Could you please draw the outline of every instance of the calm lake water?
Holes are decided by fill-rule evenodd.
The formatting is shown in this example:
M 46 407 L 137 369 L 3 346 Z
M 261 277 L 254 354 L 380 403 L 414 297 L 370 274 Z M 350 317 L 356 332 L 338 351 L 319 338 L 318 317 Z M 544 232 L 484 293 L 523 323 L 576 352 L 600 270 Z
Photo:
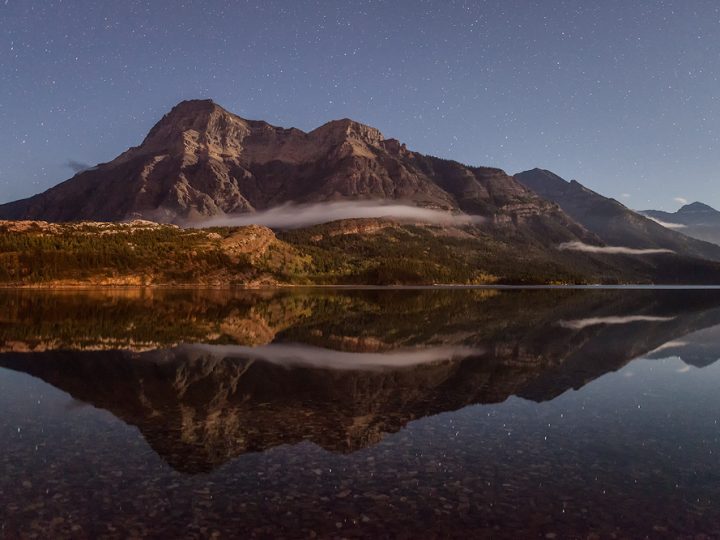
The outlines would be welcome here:
M 411 538 L 720 537 L 720 312 L 720 290 L 557 290 L 189 291 L 0 292 L 0 537 L 104 537 Z

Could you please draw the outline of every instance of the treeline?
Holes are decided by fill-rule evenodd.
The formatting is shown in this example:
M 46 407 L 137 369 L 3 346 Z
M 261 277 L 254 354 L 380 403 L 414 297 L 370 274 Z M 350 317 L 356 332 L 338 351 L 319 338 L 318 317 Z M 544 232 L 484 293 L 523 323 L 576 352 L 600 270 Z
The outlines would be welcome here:
M 581 282 L 591 277 L 588 269 L 577 265 L 586 259 L 572 254 L 542 251 L 520 237 L 503 238 L 502 232 L 443 230 L 430 226 L 393 225 L 369 231 L 343 234 L 337 223 L 276 233 L 280 241 L 272 240 L 262 253 L 227 251 L 222 240 L 243 232 L 235 228 L 219 228 L 208 230 L 187 230 L 166 226 L 131 227 L 119 224 L 115 226 L 76 225 L 54 226 L 50 230 L 32 229 L 19 232 L 0 227 L 0 283 L 21 285 L 73 280 L 88 283 L 112 282 L 116 278 L 137 284 L 173 284 L 212 283 L 227 284 L 259 283 L 404 285 Z
M 425 228 L 409 226 L 387 228 L 367 234 L 325 234 L 322 226 L 308 230 L 296 230 L 280 234 L 281 238 L 312 256 L 316 280 L 321 282 L 360 283 L 389 285 L 394 284 L 471 283 L 483 280 L 492 280 L 492 276 L 483 270 L 478 255 L 478 241 L 437 235 Z
M 0 282 L 11 283 L 38 283 L 52 280 L 75 279 L 85 279 L 105 275 L 110 277 L 128 275 L 161 275 L 165 280 L 192 279 L 208 271 L 231 267 L 233 263 L 219 247 L 208 240 L 207 235 L 170 228 L 147 228 L 133 229 L 119 228 L 109 232 L 97 233 L 69 229 L 58 233 L 0 231 Z
M 314 265 L 313 280 L 320 283 L 375 284 L 382 285 L 405 284 L 465 284 L 583 282 L 588 275 L 585 268 L 574 267 L 571 260 L 558 263 L 519 238 L 504 239 L 501 232 L 484 233 L 476 230 L 471 234 L 450 234 L 430 226 L 425 227 L 409 225 L 388 227 L 369 233 L 337 234 L 337 228 L 330 225 L 320 225 L 315 227 L 284 232 L 278 236 L 303 252 L 311 255 Z

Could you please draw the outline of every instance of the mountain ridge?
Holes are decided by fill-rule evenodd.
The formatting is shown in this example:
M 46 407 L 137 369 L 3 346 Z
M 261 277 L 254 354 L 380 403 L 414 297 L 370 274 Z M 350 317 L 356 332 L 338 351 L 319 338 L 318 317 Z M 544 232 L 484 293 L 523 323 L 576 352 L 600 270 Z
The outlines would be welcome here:
M 685 235 L 677 231 L 669 229 L 658 222 L 628 208 L 618 201 L 604 196 L 591 190 L 576 180 L 568 181 L 547 170 L 537 168 L 514 175 L 516 179 L 545 199 L 556 203 L 572 218 L 609 245 L 619 245 L 637 249 L 647 249 L 664 248 L 686 256 L 704 258 L 716 261 L 720 260 L 720 246 Z
M 456 162 L 415 153 L 395 139 L 386 139 L 378 129 L 348 119 L 332 120 L 309 132 L 274 126 L 264 121 L 243 119 L 209 100 L 188 100 L 180 103 L 158 121 L 139 145 L 128 149 L 112 160 L 80 173 L 45 192 L 26 199 L 0 205 L 0 219 L 30 219 L 50 221 L 118 221 L 138 218 L 166 222 L 261 210 L 289 202 L 311 202 L 378 199 L 402 201 L 412 205 L 485 215 L 514 214 L 520 212 L 551 213 L 551 206 L 499 169 L 488 167 L 469 167 Z
M 677 212 L 669 212 L 654 210 L 643 210 L 639 213 L 661 222 L 666 226 L 677 230 L 690 237 L 720 245 L 720 211 L 704 203 L 697 201 L 682 206 Z

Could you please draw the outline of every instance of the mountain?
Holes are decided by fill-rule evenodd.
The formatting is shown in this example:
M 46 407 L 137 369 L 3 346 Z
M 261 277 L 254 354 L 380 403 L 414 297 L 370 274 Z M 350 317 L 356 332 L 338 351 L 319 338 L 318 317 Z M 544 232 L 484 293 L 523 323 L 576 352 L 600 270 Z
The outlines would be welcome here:
M 593 276 L 593 280 L 617 281 L 624 273 L 615 263 L 586 262 L 586 257 L 557 252 L 556 246 L 564 242 L 579 241 L 596 245 L 601 241 L 566 215 L 558 206 L 544 200 L 497 168 L 473 167 L 412 152 L 396 140 L 384 138 L 378 130 L 347 119 L 330 122 L 308 133 L 241 118 L 206 99 L 179 103 L 152 128 L 141 145 L 131 148 L 110 162 L 80 173 L 40 195 L 0 206 L 0 219 L 57 222 L 92 221 L 81 233 L 71 232 L 85 247 L 77 265 L 65 277 L 73 279 L 89 270 L 85 264 L 97 264 L 99 257 L 106 259 L 101 282 L 127 270 L 120 252 L 137 246 L 121 244 L 115 260 L 107 262 L 107 254 L 94 253 L 90 237 L 98 231 L 97 222 L 149 219 L 153 221 L 186 223 L 234 213 L 249 214 L 287 203 L 320 203 L 333 201 L 392 200 L 411 205 L 482 216 L 482 227 L 470 231 L 449 227 L 430 230 L 423 224 L 385 224 L 348 222 L 340 233 L 320 230 L 299 239 L 305 256 L 317 263 L 313 272 L 332 276 L 315 282 L 388 283 L 476 282 L 475 275 L 518 281 L 582 280 L 582 276 Z M 70 260 L 55 266 L 56 250 L 48 245 L 47 270 L 25 250 L 17 236 L 9 235 L 4 250 L 13 254 L 8 277 L 28 272 L 44 283 Z M 182 278 L 183 268 L 176 268 L 176 278 L 168 279 L 172 263 L 161 267 L 147 244 L 146 255 L 134 271 L 153 275 L 164 274 L 161 283 L 193 282 L 195 278 Z M 341 239 L 361 240 L 372 244 L 352 253 L 336 249 Z M 453 242 L 436 241 L 435 259 L 430 266 L 423 240 L 440 237 L 460 239 Z M 407 261 L 394 257 L 388 248 L 399 243 L 410 247 Z M 181 246 L 163 241 L 159 232 L 153 247 L 181 252 Z M 193 264 L 195 276 L 212 276 L 218 268 L 216 263 L 207 273 Z M 465 263 L 462 279 L 447 264 L 456 267 Z M 651 280 L 652 270 L 632 279 Z M 189 238 L 171 233 L 180 244 Z
M 700 202 L 693 202 L 680 208 L 677 212 L 673 213 L 655 210 L 644 210 L 639 213 L 659 221 L 665 226 L 676 230 L 688 236 L 716 244 L 720 244 L 720 211 Z
M 675 356 L 680 358 L 685 364 L 700 368 L 709 366 L 720 359 L 720 326 L 713 327 L 704 329 L 686 336 L 679 340 L 672 340 L 647 355 L 647 358 L 658 359 L 666 358 Z
M 180 102 L 152 128 L 141 144 L 34 197 L 0 205 L 0 220 L 40 220 L 21 225 L 0 221 L 0 282 L 8 284 L 203 284 L 320 283 L 329 284 L 542 283 L 712 283 L 720 281 L 720 248 L 675 233 L 614 203 L 625 211 L 614 235 L 588 221 L 587 212 L 566 211 L 499 169 L 469 166 L 413 152 L 395 139 L 387 139 L 376 129 L 348 119 L 332 121 L 308 133 L 238 117 L 207 99 Z M 231 214 L 249 216 L 290 203 L 311 204 L 320 220 L 337 221 L 290 231 L 274 231 L 264 228 L 176 229 L 139 227 L 107 229 L 107 222 L 151 221 L 200 227 L 206 219 Z M 438 211 L 450 222 L 434 225 L 411 219 L 344 219 L 328 217 L 330 203 L 359 207 L 368 200 L 399 203 Z M 654 253 L 589 253 L 558 248 L 564 244 L 602 247 L 604 243 L 659 248 Z M 626 241 L 627 222 L 636 219 L 652 233 L 653 241 Z M 246 234 L 254 234 L 260 257 L 240 246 Z
M 702 258 L 720 261 L 720 246 L 692 238 L 663 226 L 649 218 L 629 209 L 617 201 L 603 196 L 587 188 L 575 180 L 569 182 L 549 171 L 537 168 L 514 175 L 517 180 L 545 199 L 556 203 L 570 216 L 609 245 L 622 246 L 639 249 L 668 249 L 685 256 Z
M 0 206 L 0 219 L 33 219 L 57 222 L 86 220 L 117 221 L 140 218 L 163 222 L 174 222 L 268 209 L 288 202 L 303 203 L 342 200 L 397 200 L 420 206 L 478 214 L 500 222 L 513 223 L 528 216 L 539 216 L 560 222 L 578 234 L 584 233 L 564 215 L 499 169 L 483 167 L 473 167 L 412 152 L 395 139 L 387 139 L 376 129 L 348 119 L 332 121 L 310 132 L 273 126 L 263 121 L 246 120 L 227 111 L 210 100 L 192 100 L 179 103 L 152 128 L 140 146 L 131 148 L 113 160 L 83 172 L 39 195 Z

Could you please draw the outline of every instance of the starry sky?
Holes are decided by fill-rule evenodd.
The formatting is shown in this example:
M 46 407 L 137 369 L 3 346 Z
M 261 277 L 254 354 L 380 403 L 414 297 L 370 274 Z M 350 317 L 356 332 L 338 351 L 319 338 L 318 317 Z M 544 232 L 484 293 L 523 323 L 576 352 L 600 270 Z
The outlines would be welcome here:
M 716 0 L 392 0 L 139 1 L 83 0 L 0 0 L 0 202 L 26 197 L 61 182 L 83 166 L 108 161 L 128 147 L 139 144 L 152 125 L 179 100 L 208 97 L 241 116 L 308 131 L 332 119 L 348 117 L 376 127 L 418 151 L 476 165 L 497 166 L 512 174 L 538 165 L 636 208 L 676 209 L 685 201 L 701 200 L 720 209 L 720 3 Z

